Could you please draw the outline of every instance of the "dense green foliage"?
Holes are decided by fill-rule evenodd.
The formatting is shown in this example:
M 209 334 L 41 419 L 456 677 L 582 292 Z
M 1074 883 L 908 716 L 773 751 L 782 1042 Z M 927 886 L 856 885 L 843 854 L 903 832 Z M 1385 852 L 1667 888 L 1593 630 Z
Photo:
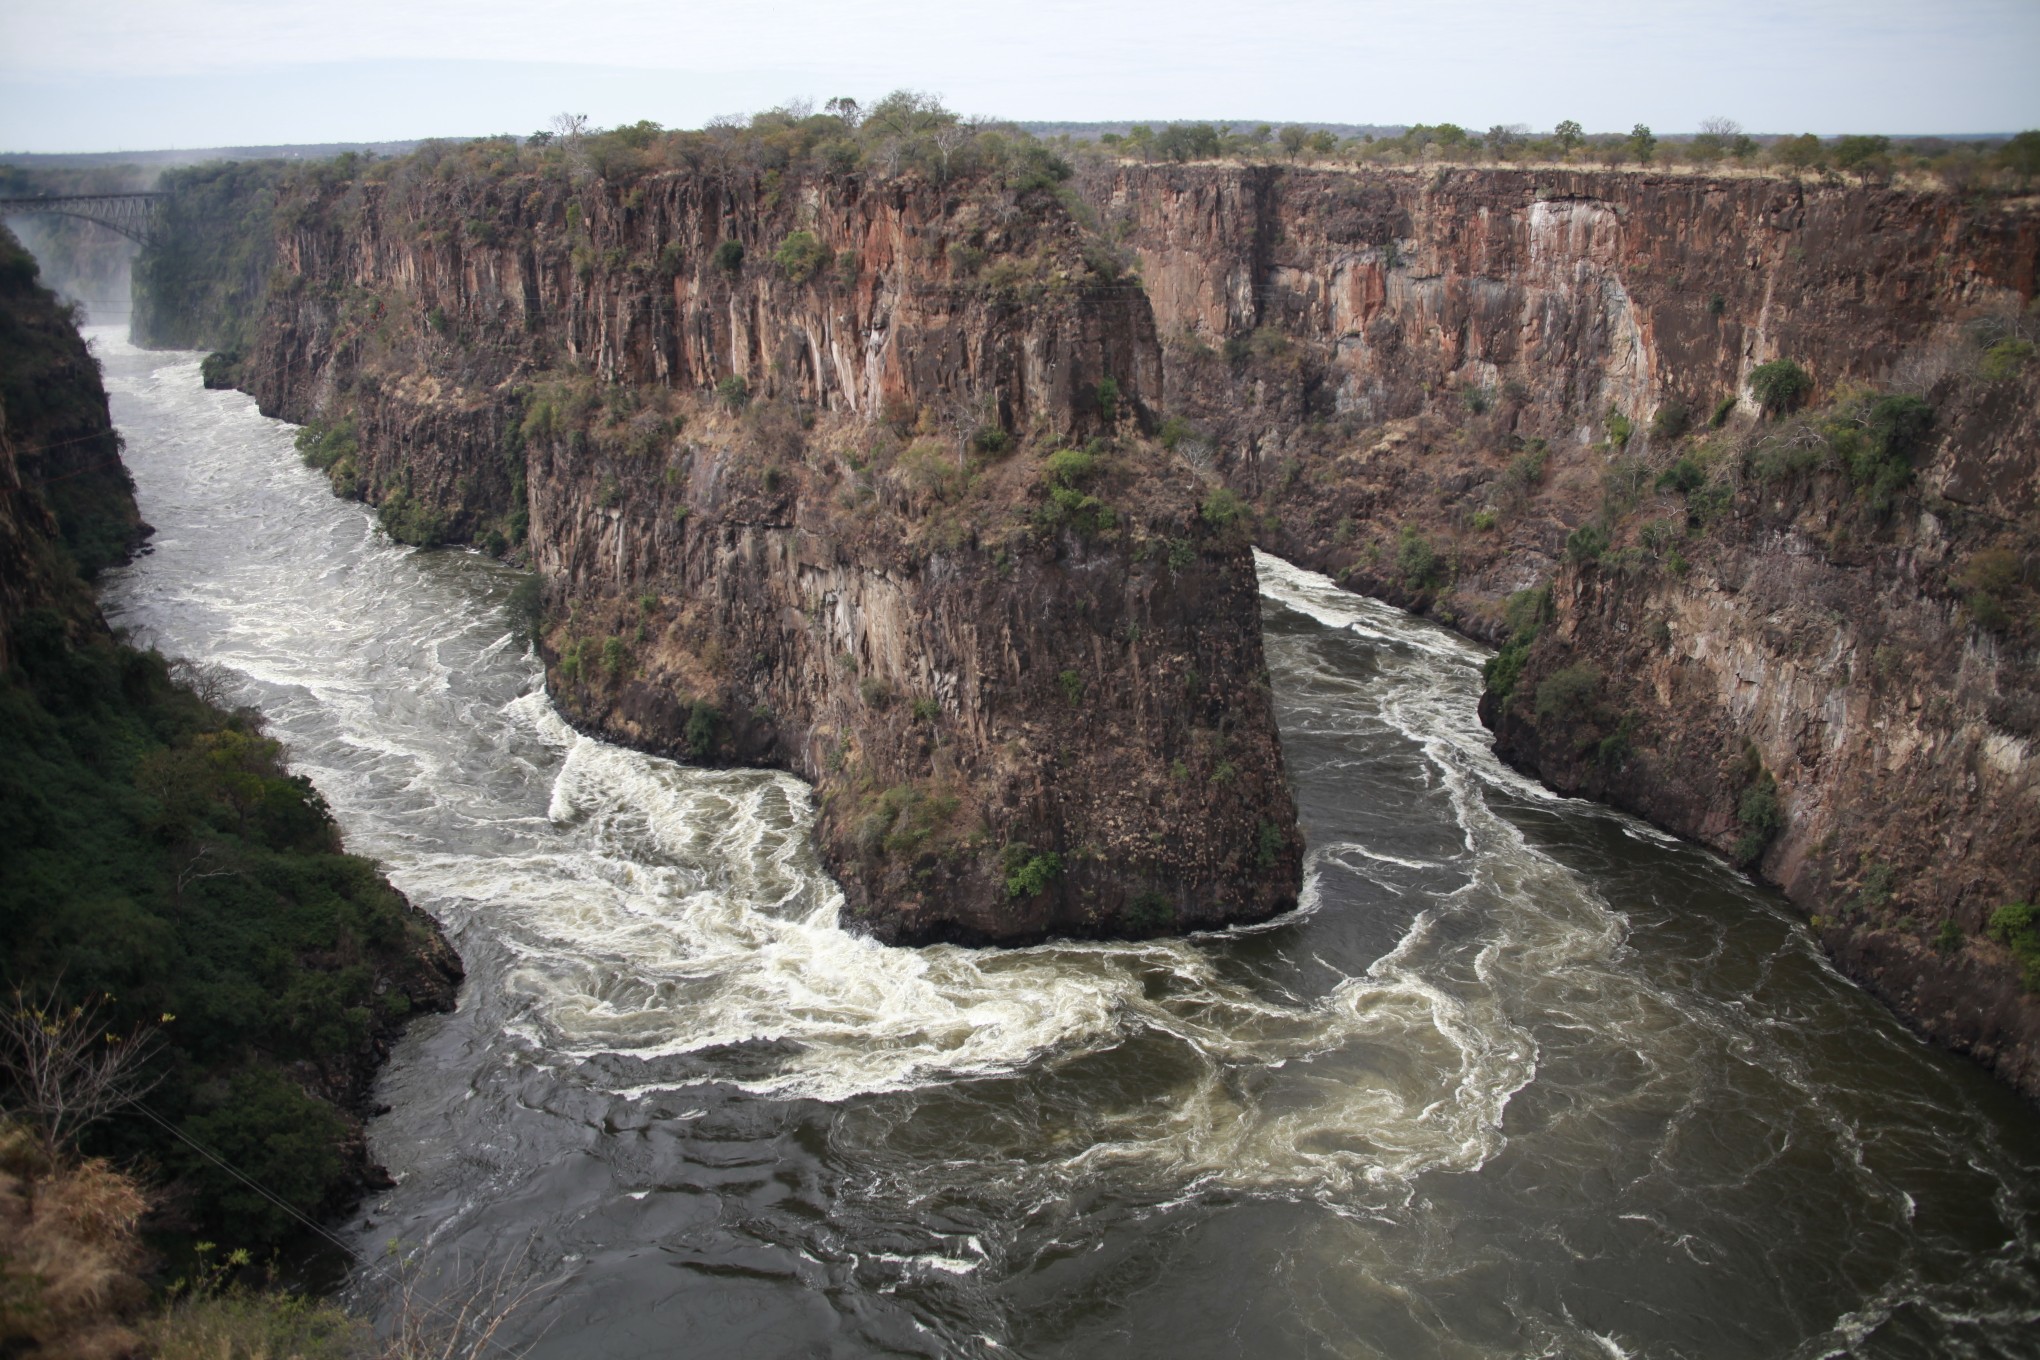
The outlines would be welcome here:
M 1812 390 L 1812 380 L 1802 367 L 1790 358 L 1780 358 L 1755 367 L 1750 374 L 1749 385 L 1761 408 L 1768 415 L 1781 415 L 1796 409 Z
M 292 169 L 287 162 L 228 162 L 172 170 L 164 175 L 158 187 L 167 193 L 158 239 L 137 258 L 133 273 L 133 336 L 142 344 L 243 354 L 252 350 L 263 297 L 274 262 L 276 214 L 279 188 Z
M 1027 846 L 1007 846 L 1003 860 L 1006 870 L 1006 885 L 1009 898 L 1033 897 L 1044 891 L 1061 876 L 1063 865 L 1062 857 L 1054 852 L 1033 853 Z
M 108 997 L 114 1028 L 161 1023 L 163 1084 L 150 1099 L 155 1109 L 207 1145 L 222 1149 L 305 1213 L 316 1213 L 340 1192 L 339 1118 L 283 1070 L 335 1073 L 354 1060 L 379 1024 L 408 1006 L 403 989 L 376 990 L 377 978 L 414 947 L 420 926 L 369 861 L 341 853 L 333 822 L 308 780 L 286 773 L 279 748 L 248 709 L 226 713 L 175 682 L 162 658 L 101 638 L 72 642 L 59 618 L 40 610 L 13 630 L 18 664 L 0 685 L 0 947 L 10 982 L 81 998 Z M 102 1150 L 146 1154 L 187 1181 L 201 1226 L 237 1244 L 264 1246 L 289 1233 L 288 1219 L 149 1124 L 129 1119 L 101 1130 Z
M 2011 903 L 2000 907 L 1993 914 L 1988 925 L 1988 934 L 2010 950 L 2021 967 L 2023 984 L 2027 991 L 2040 992 L 2040 909 L 2029 903 Z
M 1508 636 L 1499 651 L 1484 664 L 1483 675 L 1486 689 L 1500 704 L 1510 698 L 1525 667 L 1531 649 L 1553 616 L 1554 608 L 1550 587 L 1546 585 L 1513 593 L 1504 604 L 1504 620 L 1509 629 Z

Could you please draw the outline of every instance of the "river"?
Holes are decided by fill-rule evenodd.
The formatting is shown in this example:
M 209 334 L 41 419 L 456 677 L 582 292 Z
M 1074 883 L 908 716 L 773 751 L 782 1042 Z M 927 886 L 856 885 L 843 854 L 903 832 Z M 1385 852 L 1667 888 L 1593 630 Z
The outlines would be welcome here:
M 1459 637 L 1271 558 L 1259 559 L 1269 667 L 1309 850 L 1303 907 L 1265 926 L 1179 940 L 989 951 L 886 948 L 838 929 L 839 896 L 811 850 L 809 789 L 785 773 L 693 770 L 576 735 L 555 713 L 503 610 L 516 576 L 481 554 L 397 547 L 293 455 L 290 426 L 261 417 L 245 395 L 201 389 L 196 354 L 140 352 L 105 327 L 93 331 L 154 548 L 107 583 L 108 615 L 165 652 L 224 665 L 331 804 L 349 842 L 445 927 L 469 969 L 458 1012 L 415 1024 L 384 1074 L 370 1142 L 400 1184 L 366 1204 L 342 1235 L 372 1258 L 395 1241 L 440 1272 L 530 1288 L 499 1336 L 535 1356 L 1745 1357 L 2033 1355 L 2040 1352 L 2040 1116 L 1968 1063 L 1927 1047 L 1831 968 L 1790 908 L 1707 854 L 1608 810 L 1554 796 L 1499 764 L 1475 715 L 1482 651 Z

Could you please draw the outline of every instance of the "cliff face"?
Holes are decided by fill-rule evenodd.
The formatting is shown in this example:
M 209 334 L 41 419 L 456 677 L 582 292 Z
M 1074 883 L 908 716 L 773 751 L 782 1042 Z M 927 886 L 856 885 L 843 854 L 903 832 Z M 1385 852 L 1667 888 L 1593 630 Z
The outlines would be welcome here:
M 1143 438 L 1162 377 L 1147 300 L 1087 260 L 1081 227 L 1044 191 L 666 173 L 622 187 L 560 175 L 337 186 L 284 205 L 276 254 L 289 286 L 274 291 L 240 379 L 273 415 L 346 426 L 335 481 L 382 505 L 387 523 L 431 539 L 521 539 L 548 587 L 544 644 L 553 694 L 578 723 L 643 748 L 694 760 L 778 764 L 814 782 L 823 801 L 817 840 L 858 922 L 887 940 L 1021 941 L 1055 933 L 1145 934 L 1265 917 L 1294 903 L 1302 859 L 1264 672 L 1249 541 L 1225 505 L 1206 515 L 1196 473 Z
M 37 283 L 35 262 L 0 230 L 0 953 L 20 994 L 61 1014 L 73 1003 L 110 1032 L 161 1031 L 152 1105 L 196 1135 L 231 1127 L 256 1146 L 288 1146 L 295 1212 L 335 1211 L 382 1176 L 369 1162 L 360 1124 L 376 1071 L 414 1009 L 450 1009 L 461 970 L 450 948 L 368 862 L 345 855 L 327 809 L 246 709 L 228 712 L 198 697 L 159 656 L 118 642 L 101 617 L 89 575 L 125 557 L 144 532 L 96 363 L 58 300 Z M 88 1135 L 100 1152 L 147 1159 L 179 1179 L 180 1216 L 202 1232 L 226 1229 L 257 1247 L 283 1238 L 297 1225 L 179 1159 L 180 1144 L 149 1126 L 116 1119 Z
M 0 671 L 10 664 L 11 635 L 30 611 L 46 611 L 75 635 L 102 627 L 87 582 L 102 569 L 124 559 L 144 533 L 94 360 L 68 317 L 38 282 L 36 262 L 4 228 L 0 228 Z
M 1088 181 L 1085 192 L 1136 248 L 1165 348 L 1164 405 L 1189 420 L 1180 437 L 1262 510 L 1266 547 L 1501 644 L 1519 637 L 1483 707 L 1504 756 L 1563 790 L 1609 800 L 1744 860 L 1806 906 L 1838 962 L 1917 1024 L 2040 1095 L 2040 1010 L 1987 926 L 1995 907 L 2040 894 L 2036 570 L 2040 557 L 2040 375 L 2029 360 L 2040 221 L 2029 205 L 1979 207 L 1941 196 L 1676 176 L 1498 171 L 1415 174 L 1122 167 Z M 1812 376 L 1814 415 L 1763 421 L 1747 385 L 1755 366 L 1793 358 Z M 1880 481 L 1884 393 L 1917 398 L 1927 429 Z
M 2040 217 L 2028 205 L 1768 180 L 1563 171 L 1340 172 L 1262 167 L 1105 165 L 1079 181 L 1086 209 L 967 185 L 699 172 L 610 182 L 559 174 L 327 184 L 279 208 L 284 277 L 244 377 L 274 413 L 354 421 L 336 476 L 424 537 L 519 537 L 553 584 L 547 638 L 554 690 L 581 721 L 660 751 L 784 764 L 818 781 L 823 845 L 859 913 L 890 938 L 1025 938 L 1049 930 L 1136 930 L 1272 911 L 1294 890 L 1296 849 L 1265 707 L 1241 538 L 1505 646 L 1485 708 L 1505 755 L 1561 788 L 1607 798 L 1744 859 L 1812 910 L 1835 956 L 1920 1025 L 2040 1092 L 2040 1014 L 1987 925 L 1996 906 L 2035 894 L 2035 375 L 2030 356 Z M 1749 387 L 1757 367 L 1784 358 L 1810 376 L 1809 415 L 1770 419 Z M 1099 464 L 1066 479 L 1040 453 L 1095 437 Z M 1213 503 L 1199 477 L 1245 500 Z

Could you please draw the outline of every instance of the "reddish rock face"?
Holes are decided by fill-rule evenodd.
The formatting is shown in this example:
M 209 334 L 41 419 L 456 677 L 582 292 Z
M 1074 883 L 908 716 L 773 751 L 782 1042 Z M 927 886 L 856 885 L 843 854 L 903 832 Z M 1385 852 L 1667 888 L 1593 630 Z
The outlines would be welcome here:
M 1266 914 L 1294 893 L 1296 844 L 1264 697 L 1245 546 L 1197 513 L 1211 477 L 1250 502 L 1245 524 L 1268 549 L 1499 643 L 1510 594 L 1549 585 L 1551 604 L 1510 696 L 1488 702 L 1503 753 L 1558 786 L 1608 799 L 1728 851 L 1747 841 L 1744 795 L 1768 778 L 1779 822 L 1753 863 L 1814 913 L 1835 956 L 1917 1023 L 2040 1092 L 2040 1011 L 1984 928 L 1996 905 L 2040 894 L 2033 561 L 2040 557 L 2040 380 L 2033 366 L 1979 378 L 1973 323 L 2024 315 L 2040 268 L 2040 217 L 2030 205 L 1766 179 L 1540 170 L 1351 171 L 1106 165 L 1080 179 L 1095 231 L 1055 204 L 903 181 L 861 185 L 655 175 L 629 187 L 538 179 L 337 187 L 285 214 L 284 271 L 248 381 L 281 414 L 354 413 L 362 494 L 414 498 L 470 539 L 528 512 L 532 555 L 553 581 L 553 656 L 645 629 L 615 670 L 553 667 L 556 694 L 582 721 L 659 750 L 781 762 L 818 780 L 823 847 L 865 920 L 895 938 L 1008 938 Z M 1907 487 L 1875 505 L 1832 450 L 1759 475 L 1781 426 L 1759 422 L 1748 376 L 1779 357 L 1804 366 L 1820 405 L 1867 385 L 1926 398 L 1934 420 Z M 565 395 L 609 412 L 567 429 L 529 420 L 535 392 L 571 376 L 588 390 L 699 391 L 741 376 L 755 396 L 804 404 L 796 432 L 700 404 Z M 1048 510 L 1040 459 L 1051 431 L 1118 439 L 1095 491 L 1117 514 L 1111 533 Z M 2017 562 L 2009 623 L 1979 625 L 1967 581 L 1992 552 Z M 1007 892 L 1027 856 L 1066 864 L 1050 897 Z M 1709 509 L 1661 479 L 1682 456 L 1703 470 Z M 971 424 L 1004 429 L 1025 453 L 971 455 Z M 1100 241 L 1133 251 L 1137 280 L 1087 264 Z M 954 800 L 962 821 L 924 832 L 904 811 Z M 1561 674 L 1593 679 L 1572 707 L 1537 698 Z M 698 748 L 684 729 L 699 700 L 725 723 Z M 948 440 L 966 487 L 951 484 L 926 446 Z M 1566 546 L 1583 525 L 1607 536 L 1600 555 Z M 1206 693 L 1194 715 L 1168 695 Z
M 1122 166 L 1085 183 L 1096 210 L 1124 223 L 1156 309 L 1167 409 L 1188 417 L 1215 468 L 1265 510 L 1264 546 L 1499 643 L 1510 635 L 1501 604 L 1509 592 L 1549 585 L 1549 617 L 1507 702 L 1492 694 L 1484 708 L 1505 756 L 1563 790 L 1609 800 L 1752 863 L 1809 910 L 1838 961 L 1916 1024 L 2040 1095 L 2040 1008 L 1985 927 L 1996 906 L 2040 895 L 2040 684 L 2034 662 L 2040 619 L 2028 587 L 2011 588 L 2008 625 L 1979 626 L 1967 582 L 1980 553 L 2023 562 L 2027 585 L 2040 584 L 2040 364 L 1985 381 L 1972 328 L 2018 317 L 2034 298 L 2040 219 L 2029 204 L 1978 205 L 1945 196 L 1751 179 L 1534 171 L 1347 172 Z M 1858 386 L 1913 393 L 1935 408 L 1911 487 L 1881 510 L 1851 480 L 1826 426 L 1760 423 L 1745 384 L 1753 367 L 1791 357 L 1814 377 L 1816 405 Z M 1659 482 L 1680 456 L 1702 465 L 1720 504 L 1700 527 L 1686 495 Z M 1753 844 L 1743 798 L 1764 777 L 1775 785 L 1780 826 Z M 1590 564 L 1569 560 L 1567 537 L 1585 524 L 1608 531 L 1606 551 Z M 1760 471 L 1783 441 L 1802 445 L 1788 476 Z M 1585 676 L 1585 697 L 1563 704 L 1567 682 Z
M 1162 366 L 1146 297 L 1089 266 L 1080 229 L 1053 195 L 848 181 L 737 186 L 677 173 L 620 187 L 531 177 L 309 189 L 285 207 L 277 252 L 282 274 L 241 377 L 269 411 L 295 420 L 350 421 L 358 447 L 333 472 L 401 531 L 466 541 L 520 534 L 548 589 L 545 647 L 553 696 L 582 727 L 683 760 L 781 765 L 812 781 L 821 799 L 816 839 L 857 923 L 889 941 L 1021 942 L 1056 934 L 1144 935 L 1267 917 L 1295 903 L 1302 856 L 1263 667 L 1255 580 L 1245 528 L 1204 515 L 1196 470 L 1147 442 Z M 1047 461 L 1063 445 L 1090 447 L 1076 464 Z

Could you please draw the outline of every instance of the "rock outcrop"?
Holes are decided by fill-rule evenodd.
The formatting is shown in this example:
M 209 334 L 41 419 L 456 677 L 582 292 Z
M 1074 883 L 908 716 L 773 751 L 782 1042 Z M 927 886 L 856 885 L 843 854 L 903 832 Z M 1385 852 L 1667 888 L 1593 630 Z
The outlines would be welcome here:
M 1744 861 L 1808 909 L 1838 962 L 1921 1028 L 2040 1095 L 2040 1008 L 1988 927 L 1996 907 L 2040 895 L 2040 766 L 2035 762 L 2040 534 L 2040 367 L 2030 356 L 2040 220 L 2030 205 L 1766 179 L 1508 170 L 1421 174 L 1122 166 L 1090 179 L 1085 192 L 1136 248 L 1164 346 L 1164 404 L 1237 491 L 1260 501 L 1267 548 L 1499 643 L 1522 631 L 1484 710 L 1506 758 L 1565 791 L 1608 800 Z M 1912 395 L 1931 421 L 1900 472 L 1876 482 L 1876 394 Z M 1822 414 L 1762 421 L 1748 384 L 1755 367 L 1782 358 L 1803 366 Z
M 552 692 L 573 721 L 638 747 L 691 760 L 779 765 L 813 781 L 822 801 L 816 836 L 859 925 L 890 941 L 1020 942 L 1056 934 L 1148 934 L 1264 918 L 1295 903 L 1302 856 L 1262 659 L 1250 542 L 1230 501 L 1208 507 L 1198 474 L 1149 440 L 1162 369 L 1146 297 L 1086 261 L 1083 229 L 1047 190 L 822 176 L 806 182 L 668 171 L 618 185 L 551 174 L 300 187 L 274 250 L 281 276 L 238 376 L 269 413 L 321 426 L 335 482 L 380 505 L 394 532 L 420 540 L 520 543 L 547 584 L 544 644 Z
M 825 800 L 819 835 L 860 916 L 889 938 L 1024 938 L 1060 930 L 1140 930 L 1267 914 L 1294 892 L 1296 846 L 1264 697 L 1242 538 L 1504 647 L 1486 709 L 1506 756 L 1561 788 L 1611 800 L 1743 859 L 1809 909 L 1836 958 L 1918 1024 L 2040 1093 L 2040 1010 L 1988 923 L 1999 905 L 2040 893 L 2036 827 L 2034 299 L 2040 222 L 2030 203 L 1774 179 L 1535 169 L 1384 171 L 1098 162 L 1067 197 L 901 178 L 695 171 L 619 178 L 408 173 L 300 188 L 279 210 L 282 277 L 243 379 L 277 415 L 353 423 L 333 471 L 414 536 L 519 540 L 551 581 L 546 639 L 555 692 L 578 720 L 658 751 L 783 764 L 816 780 Z M 1750 379 L 1777 359 L 1801 366 L 1811 415 L 1766 419 Z M 1095 464 L 1054 471 L 1041 454 L 1094 439 Z

